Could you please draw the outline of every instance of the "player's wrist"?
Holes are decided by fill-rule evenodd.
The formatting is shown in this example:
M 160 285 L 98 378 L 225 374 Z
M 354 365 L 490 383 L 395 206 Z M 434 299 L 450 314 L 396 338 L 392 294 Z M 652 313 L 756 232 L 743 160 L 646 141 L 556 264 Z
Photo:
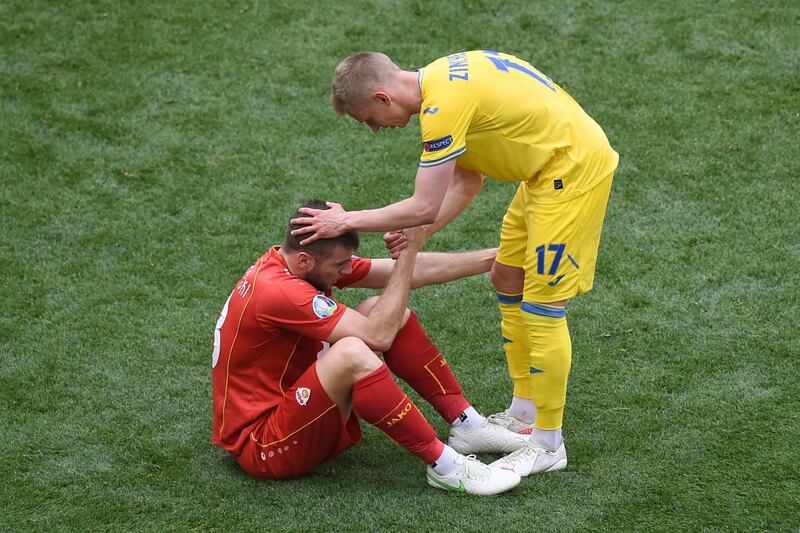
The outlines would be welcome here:
M 414 243 L 409 243 L 404 249 L 400 251 L 400 254 L 398 258 L 398 261 L 402 260 L 406 263 L 414 261 L 420 250 L 421 247 L 422 246 Z
M 349 220 L 349 213 L 344 213 L 339 216 L 338 224 L 341 231 L 343 233 L 351 231 Z
M 341 220 L 341 224 L 343 232 L 347 232 L 357 230 L 357 220 L 355 216 L 358 212 L 354 211 L 355 212 L 346 212 L 342 214 Z
M 425 243 L 425 238 L 414 238 L 407 241 L 406 249 L 412 252 L 416 255 L 423 247 Z

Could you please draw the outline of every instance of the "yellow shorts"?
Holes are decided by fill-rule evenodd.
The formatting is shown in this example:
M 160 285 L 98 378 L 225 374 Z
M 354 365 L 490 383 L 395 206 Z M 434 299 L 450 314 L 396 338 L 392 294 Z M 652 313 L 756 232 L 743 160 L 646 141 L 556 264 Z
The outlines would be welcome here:
M 593 286 L 595 267 L 602 227 L 613 178 L 613 172 L 591 190 L 576 198 L 559 204 L 535 205 L 530 200 L 533 193 L 526 182 L 520 185 L 504 217 L 500 238 L 500 245 L 496 260 L 501 264 L 524 269 L 525 277 L 523 297 L 525 301 L 544 303 L 561 301 L 589 291 Z

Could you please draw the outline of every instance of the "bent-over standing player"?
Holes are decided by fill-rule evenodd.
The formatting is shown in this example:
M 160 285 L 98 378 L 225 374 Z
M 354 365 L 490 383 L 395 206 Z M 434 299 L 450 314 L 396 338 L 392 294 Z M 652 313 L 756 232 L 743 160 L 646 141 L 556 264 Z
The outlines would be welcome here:
M 384 53 L 359 53 L 345 59 L 337 66 L 330 96 L 336 113 L 346 113 L 376 132 L 385 127 L 404 127 L 413 114 L 419 114 L 423 146 L 412 197 L 379 209 L 346 212 L 337 204 L 330 211 L 308 209 L 293 222 L 307 225 L 295 232 L 310 238 L 331 237 L 348 230 L 386 231 L 429 224 L 428 235 L 446 225 L 469 204 L 481 187 L 484 174 L 502 181 L 519 182 L 517 192 L 503 219 L 499 251 L 491 273 L 501 314 L 504 348 L 514 388 L 510 409 L 490 417 L 519 432 L 532 432 L 528 446 L 497 462 L 523 475 L 563 469 L 568 462 L 561 431 L 572 349 L 565 308 L 567 300 L 592 288 L 599 241 L 614 171 L 619 160 L 601 128 L 563 89 L 529 63 L 514 56 L 489 50 L 456 53 L 439 59 L 417 71 L 400 70 Z M 395 235 L 395 249 L 402 247 L 403 239 Z
M 507 453 L 525 446 L 523 437 L 485 419 L 470 405 L 442 355 L 429 339 L 417 319 L 406 307 L 409 288 L 448 281 L 489 270 L 495 249 L 457 254 L 417 254 L 425 239 L 422 227 L 406 230 L 407 246 L 397 259 L 364 259 L 353 256 L 360 242 L 356 231 L 301 246 L 290 225 L 283 246 L 272 247 L 241 278 L 224 306 L 215 331 L 212 359 L 213 405 L 213 442 L 235 455 L 240 466 L 251 476 L 286 479 L 307 475 L 319 465 L 361 440 L 358 419 L 367 421 L 428 464 L 427 479 L 432 487 L 481 495 L 497 494 L 518 485 L 520 477 L 512 471 L 486 465 L 461 453 L 489 452 Z M 410 398 L 396 384 L 390 372 L 403 379 L 452 424 L 448 445 L 443 444 Z M 331 286 L 385 288 L 382 296 L 370 298 L 353 310 L 331 298 Z M 324 210 L 324 202 L 315 201 L 304 205 Z M 385 363 L 372 350 L 383 352 Z

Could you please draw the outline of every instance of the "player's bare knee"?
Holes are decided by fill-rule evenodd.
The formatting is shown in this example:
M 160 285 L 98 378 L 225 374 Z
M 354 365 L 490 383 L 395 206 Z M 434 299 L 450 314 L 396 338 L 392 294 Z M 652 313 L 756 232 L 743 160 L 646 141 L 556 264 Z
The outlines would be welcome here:
M 357 337 L 351 336 L 344 337 L 335 342 L 331 348 L 331 352 L 336 352 L 339 357 L 351 358 L 355 353 L 356 355 L 365 350 L 369 351 L 369 348 L 363 340 Z
M 371 296 L 360 303 L 355 309 L 360 313 L 365 316 L 369 314 L 376 304 L 380 296 Z
M 369 347 L 364 341 L 356 337 L 346 337 L 339 340 L 334 346 L 338 347 L 336 364 L 340 365 L 340 369 L 346 373 L 354 380 L 356 380 L 370 373 L 378 368 L 383 364 L 381 360 Z
M 512 267 L 496 262 L 492 265 L 491 275 L 493 285 L 496 291 L 506 294 L 517 294 L 522 292 L 524 285 L 524 270 L 520 268 Z

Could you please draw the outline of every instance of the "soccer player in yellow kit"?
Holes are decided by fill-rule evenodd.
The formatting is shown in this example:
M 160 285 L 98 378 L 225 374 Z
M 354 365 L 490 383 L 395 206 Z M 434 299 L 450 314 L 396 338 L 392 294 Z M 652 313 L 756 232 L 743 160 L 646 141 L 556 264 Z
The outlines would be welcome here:
M 413 114 L 419 114 L 423 148 L 412 197 L 379 209 L 346 212 L 338 203 L 328 210 L 307 209 L 291 223 L 308 225 L 295 233 L 309 235 L 304 243 L 350 231 L 389 231 L 427 224 L 429 235 L 447 224 L 469 204 L 482 185 L 483 175 L 520 184 L 503 219 L 499 251 L 491 274 L 502 319 L 504 349 L 514 387 L 510 409 L 492 416 L 494 421 L 521 433 L 531 432 L 527 446 L 497 461 L 499 465 L 523 475 L 563 469 L 568 462 L 561 431 L 572 349 L 564 305 L 571 297 L 591 290 L 604 215 L 618 158 L 599 125 L 558 85 L 526 61 L 505 53 L 485 50 L 453 54 L 439 59 L 416 71 L 401 70 L 384 54 L 370 52 L 351 55 L 337 66 L 330 96 L 335 110 L 367 125 L 375 132 L 388 127 L 404 127 Z M 399 249 L 403 245 L 401 236 L 390 234 L 386 237 Z

